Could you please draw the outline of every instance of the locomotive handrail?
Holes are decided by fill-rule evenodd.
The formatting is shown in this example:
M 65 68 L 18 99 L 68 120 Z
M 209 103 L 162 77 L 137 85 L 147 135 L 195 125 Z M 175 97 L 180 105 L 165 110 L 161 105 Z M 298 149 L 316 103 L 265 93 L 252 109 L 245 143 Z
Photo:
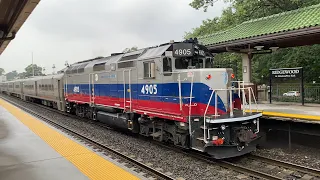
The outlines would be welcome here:
M 191 72 L 192 74 L 191 78 L 190 91 L 190 96 L 186 98 L 189 98 L 189 114 L 188 119 L 189 129 L 189 133 L 192 134 L 191 121 L 191 116 L 192 104 L 192 100 L 194 97 L 192 95 L 193 91 L 193 87 L 194 75 L 192 71 L 174 71 L 169 73 L 178 74 L 178 80 L 177 78 L 178 83 L 179 93 L 179 102 L 181 114 L 183 109 L 182 95 L 181 78 L 181 73 L 187 73 Z M 182 80 L 184 81 L 188 79 L 186 78 Z M 197 105 L 196 103 L 193 105 Z M 192 138 L 191 135 L 190 138 Z M 164 72 L 163 74 L 165 74 Z M 189 75 L 188 76 L 189 78 Z
M 192 74 L 191 81 L 190 96 L 189 102 L 190 100 L 189 105 L 189 117 L 188 115 L 189 119 L 188 117 L 189 128 L 189 132 L 191 135 L 191 130 L 192 132 L 191 127 L 191 112 L 192 104 L 191 106 L 192 102 L 192 100 L 191 96 L 192 98 L 193 88 L 194 74 Z M 191 136 L 190 137 L 191 139 Z
M 241 92 L 242 92 L 242 105 L 243 115 L 247 114 L 246 113 L 246 109 L 245 104 L 247 104 L 246 99 L 245 90 L 247 90 L 249 91 L 248 95 L 249 93 L 249 112 L 252 113 L 251 102 L 251 92 L 255 103 L 257 107 L 257 111 L 258 111 L 258 107 L 257 102 L 255 96 L 251 87 L 246 87 L 248 88 L 242 87 L 237 88 L 233 87 L 229 87 L 231 88 L 223 89 L 216 89 L 208 88 L 213 91 L 212 92 L 208 101 L 204 114 L 203 130 L 204 136 L 203 141 L 206 143 L 208 143 L 206 130 L 207 131 L 206 125 L 207 121 L 206 118 L 208 117 L 207 115 L 208 109 L 212 100 L 213 94 L 215 94 L 215 112 L 213 116 L 212 114 L 210 118 L 214 117 L 215 118 L 216 118 L 220 116 L 217 112 L 217 107 L 218 101 L 217 103 L 218 98 L 217 93 L 218 95 L 218 91 L 228 91 L 229 93 L 230 100 L 229 101 L 230 110 L 229 114 L 231 118 L 232 117 L 234 116 L 233 111 L 233 91 L 236 90 L 239 92 L 239 97 Z
M 178 81 L 179 95 L 179 99 L 180 111 L 182 111 L 182 100 L 181 85 L 181 81 L 180 77 L 181 77 L 179 73 L 178 75 Z
M 130 107 L 130 113 L 132 110 L 132 103 L 131 88 L 131 69 L 124 69 L 123 72 L 123 77 L 124 93 L 124 111 L 126 108 L 126 92 L 127 92 L 126 88 L 125 73 L 127 71 L 129 72 L 129 76 L 128 79 L 129 77 L 128 83 L 130 92 L 129 90 L 129 97 L 130 101 L 129 105 L 130 103 L 129 109 Z
M 206 114 L 210 103 L 214 92 L 216 91 L 214 89 L 211 94 L 207 105 L 204 113 L 204 122 L 203 120 L 204 125 L 203 123 L 204 129 L 203 127 L 204 133 L 204 142 L 207 143 L 208 141 L 207 142 L 206 131 Z M 215 101 L 218 101 L 216 99 L 217 93 L 215 93 Z M 215 112 L 217 108 L 215 106 Z M 216 111 L 215 114 L 216 116 Z

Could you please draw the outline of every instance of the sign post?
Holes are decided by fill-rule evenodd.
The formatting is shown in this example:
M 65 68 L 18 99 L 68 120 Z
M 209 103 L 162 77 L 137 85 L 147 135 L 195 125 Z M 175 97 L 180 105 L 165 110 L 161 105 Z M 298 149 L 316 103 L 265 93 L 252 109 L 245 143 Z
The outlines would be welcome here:
M 304 83 L 303 68 L 301 67 L 298 67 L 294 68 L 287 68 L 271 69 L 269 70 L 270 74 L 269 79 L 270 93 L 269 97 L 270 97 L 269 101 L 271 105 L 272 101 L 272 91 L 271 93 L 272 87 L 272 79 L 276 79 L 291 78 L 300 78 L 300 82 L 301 102 L 303 106 L 304 104 Z

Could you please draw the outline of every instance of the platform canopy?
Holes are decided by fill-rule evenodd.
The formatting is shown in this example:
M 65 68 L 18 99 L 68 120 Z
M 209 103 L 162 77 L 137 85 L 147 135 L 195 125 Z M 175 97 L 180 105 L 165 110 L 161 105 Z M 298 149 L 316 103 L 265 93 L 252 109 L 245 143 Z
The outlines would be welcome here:
M 29 16 L 35 8 L 40 1 L 41 0 L 0 0 L 0 55 L 1 55 L 10 42 L 10 41 L 14 39 L 16 34 Z
M 224 31 L 219 32 L 201 37 L 198 38 L 199 42 L 207 47 L 211 52 L 216 53 L 231 51 L 236 52 L 257 52 L 262 50 L 269 51 L 273 49 L 291 47 L 316 44 L 320 44 L 320 4 L 304 8 L 273 15 L 257 19 L 250 20 Z

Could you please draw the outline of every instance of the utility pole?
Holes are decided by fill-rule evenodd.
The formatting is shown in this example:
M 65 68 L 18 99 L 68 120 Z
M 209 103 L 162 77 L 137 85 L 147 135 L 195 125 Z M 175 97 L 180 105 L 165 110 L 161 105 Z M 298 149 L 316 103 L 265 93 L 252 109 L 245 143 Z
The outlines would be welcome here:
M 55 74 L 55 67 L 56 69 L 55 64 L 53 64 L 52 69 L 53 69 L 53 73 L 51 74 Z
M 33 59 L 33 51 L 32 54 L 32 65 L 33 77 L 35 76 L 34 68 Z

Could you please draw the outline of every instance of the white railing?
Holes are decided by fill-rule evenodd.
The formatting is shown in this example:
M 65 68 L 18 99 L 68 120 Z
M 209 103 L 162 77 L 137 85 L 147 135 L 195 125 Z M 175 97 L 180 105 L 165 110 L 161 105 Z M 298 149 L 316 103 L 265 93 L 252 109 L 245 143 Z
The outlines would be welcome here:
M 188 117 L 189 132 L 190 136 L 192 134 L 191 123 L 191 114 L 192 106 L 197 106 L 197 104 L 196 103 L 192 104 L 192 98 L 195 98 L 191 95 L 193 95 L 193 88 L 194 76 L 194 72 L 190 71 L 186 71 L 182 72 L 171 72 L 174 74 L 178 74 L 178 80 L 177 78 L 178 83 L 179 93 L 179 98 L 180 110 L 182 114 L 183 108 L 183 101 L 182 99 L 188 98 L 189 100 L 189 104 L 186 104 L 186 106 L 189 106 Z M 187 81 L 191 76 L 190 87 L 190 93 L 189 97 L 182 97 L 182 91 L 181 82 L 183 81 Z M 182 81 L 181 78 L 181 73 L 187 73 L 187 78 L 184 78 Z M 190 137 L 191 139 L 191 136 Z
M 244 85 L 241 87 L 237 87 L 239 88 L 232 87 L 225 89 L 209 89 L 213 91 L 212 92 L 208 101 L 204 114 L 204 120 L 203 124 L 204 134 L 204 142 L 207 143 L 207 139 L 208 139 L 206 132 L 207 128 L 206 121 L 208 109 L 210 105 L 212 100 L 213 94 L 215 94 L 215 104 L 214 102 L 215 111 L 214 115 L 210 115 L 210 120 L 212 117 L 217 118 L 220 116 L 217 111 L 218 107 L 218 92 L 221 91 L 225 91 L 228 93 L 227 96 L 229 95 L 229 100 L 228 104 L 229 114 L 230 117 L 234 117 L 233 97 L 233 93 L 234 91 L 238 91 L 239 98 L 240 98 L 242 94 L 242 99 L 241 108 L 244 116 L 247 113 L 253 113 L 252 108 L 252 96 L 254 101 L 256 105 L 256 111 L 258 111 L 258 105 L 252 88 L 250 87 L 245 88 Z M 248 94 L 248 99 L 249 103 L 247 103 L 245 90 L 247 90 Z M 246 105 L 248 105 L 249 112 L 248 110 L 247 110 Z M 236 81 L 239 82 L 243 82 L 241 81 Z

